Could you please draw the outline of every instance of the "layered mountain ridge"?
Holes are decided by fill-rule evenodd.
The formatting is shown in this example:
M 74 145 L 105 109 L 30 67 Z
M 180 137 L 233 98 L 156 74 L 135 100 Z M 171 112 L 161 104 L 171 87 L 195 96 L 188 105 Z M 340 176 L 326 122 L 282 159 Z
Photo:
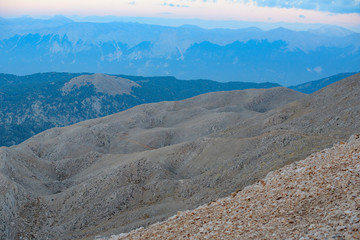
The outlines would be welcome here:
M 268 88 L 281 86 L 277 84 L 266 82 L 262 83 L 236 82 L 223 83 L 207 80 L 181 80 L 171 77 L 149 77 L 118 75 L 75 73 L 40 73 L 32 75 L 20 76 L 5 74 L 0 74 L 0 146 L 10 146 L 21 142 L 36 134 L 53 127 L 60 127 L 65 126 L 89 119 L 101 117 L 122 111 L 143 103 L 180 100 L 209 92 L 237 90 L 256 88 Z M 295 86 L 289 88 L 305 93 L 311 93 L 339 80 L 354 74 L 356 72 L 339 74 L 322 79 Z
M 18 146 L 0 148 L 0 178 L 2 185 L 0 198 L 2 222 L 0 237 L 9 239 L 22 237 L 71 239 L 92 238 L 97 235 L 108 235 L 123 232 L 167 218 L 180 210 L 190 209 L 231 193 L 263 178 L 268 172 L 305 157 L 334 143 L 345 140 L 360 128 L 359 116 L 360 112 L 360 74 L 356 74 L 308 96 L 285 88 L 255 89 L 207 94 L 181 101 L 141 105 L 117 114 L 72 125 L 67 127 L 50 129 L 33 137 Z
M 30 74 L 38 72 L 54 71 L 59 72 L 96 72 L 116 74 L 121 73 L 129 75 L 164 76 L 170 75 L 183 79 L 211 79 L 224 82 L 233 81 L 262 82 L 266 81 L 275 82 L 285 86 L 304 83 L 304 79 L 317 79 L 343 72 L 349 72 L 360 71 L 359 44 L 360 34 L 345 29 L 330 27 L 309 31 L 294 31 L 283 28 L 279 28 L 266 31 L 256 28 L 232 29 L 204 29 L 193 26 L 168 27 L 162 26 L 121 22 L 102 23 L 76 22 L 62 18 L 49 20 L 23 19 L 3 19 L 0 26 L 3 30 L 0 34 L 0 72 L 19 74 Z
M 143 103 L 180 100 L 208 92 L 245 89 L 252 88 L 266 88 L 280 86 L 274 83 L 263 83 L 233 82 L 223 83 L 207 80 L 194 80 L 184 81 L 171 77 L 143 77 L 119 75 L 72 73 L 39 73 L 34 75 L 20 76 L 5 74 L 0 74 L 0 146 L 10 146 L 21 142 L 38 133 L 50 128 L 65 126 L 89 119 L 101 117 L 122 111 Z

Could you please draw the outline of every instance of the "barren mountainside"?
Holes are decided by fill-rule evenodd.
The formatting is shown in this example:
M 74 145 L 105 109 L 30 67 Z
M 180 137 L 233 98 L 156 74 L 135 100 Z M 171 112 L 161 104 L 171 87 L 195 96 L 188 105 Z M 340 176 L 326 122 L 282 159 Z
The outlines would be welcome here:
M 341 142 L 330 148 L 313 154 L 304 160 L 286 166 L 269 174 L 257 183 L 247 187 L 238 193 L 234 192 L 228 197 L 204 205 L 192 211 L 179 212 L 174 216 L 163 222 L 152 225 L 146 229 L 140 228 L 130 233 L 111 237 L 110 240 L 131 239 L 171 239 L 175 238 L 192 239 L 360 239 L 360 139 L 359 135 L 353 135 L 347 143 Z
M 119 113 L 102 118 L 90 120 L 66 127 L 49 129 L 16 146 L 0 148 L 0 180 L 1 238 L 10 239 L 25 238 L 91 239 L 98 235 L 104 236 L 124 232 L 165 219 L 180 210 L 191 209 L 239 190 L 265 177 L 267 173 L 295 161 L 303 159 L 313 153 L 340 141 L 344 141 L 360 129 L 360 73 L 326 87 L 312 95 L 305 95 L 286 88 L 256 89 L 211 93 L 180 101 L 141 105 Z
M 253 88 L 267 88 L 280 86 L 273 83 L 263 83 L 233 82 L 223 83 L 207 80 L 178 80 L 172 77 L 158 77 L 118 76 L 102 74 L 60 73 L 40 73 L 26 76 L 19 76 L 8 74 L 0 74 L 0 146 L 11 146 L 24 141 L 34 135 L 50 128 L 70 125 L 82 121 L 105 116 L 119 112 L 141 104 L 155 102 L 181 100 L 205 93 L 219 91 L 239 90 Z

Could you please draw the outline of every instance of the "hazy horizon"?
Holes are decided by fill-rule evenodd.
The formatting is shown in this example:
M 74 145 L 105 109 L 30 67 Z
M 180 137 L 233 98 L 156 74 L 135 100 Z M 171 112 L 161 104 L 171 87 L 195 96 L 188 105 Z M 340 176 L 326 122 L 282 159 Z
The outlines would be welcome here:
M 155 0 L 149 1 L 141 0 L 127 1 L 99 0 L 87 1 L 83 0 L 73 1 L 66 0 L 61 1 L 57 0 L 49 1 L 36 0 L 30 1 L 24 0 L 0 1 L 0 16 L 6 18 L 14 18 L 26 16 L 34 18 L 49 18 L 56 15 L 62 15 L 76 21 L 132 21 L 159 25 L 176 26 L 187 24 L 195 25 L 204 28 L 240 28 L 254 26 L 266 30 L 278 27 L 284 27 L 296 30 L 304 30 L 323 25 L 334 25 L 343 27 L 353 31 L 360 32 L 360 1 L 356 0 L 346 1 L 312 1 L 287 1 L 233 0 Z
M 15 74 L 30 74 L 38 72 L 94 72 L 148 76 L 172 76 L 182 79 L 210 79 L 218 81 L 243 81 L 258 82 L 271 81 L 286 85 L 324 78 L 338 73 L 359 71 L 360 0 L 334 1 L 316 1 L 304 0 L 300 1 L 220 0 L 154 0 L 150 1 L 138 0 L 117 1 L 111 0 L 74 1 L 14 0 L 0 1 L 0 28 L 1 54 L 0 71 Z M 194 25 L 202 28 L 190 27 L 174 28 L 185 25 Z M 13 19 L 22 16 L 34 18 Z
M 278 22 L 253 22 L 243 21 L 207 20 L 194 18 L 192 19 L 171 18 L 149 17 L 142 17 L 130 16 L 126 17 L 122 16 L 84 16 L 84 17 L 76 15 L 69 16 L 58 14 L 59 15 L 45 16 L 35 16 L 27 15 L 12 17 L 2 17 L 3 19 L 12 20 L 24 18 L 29 18 L 43 20 L 50 20 L 57 17 L 64 17 L 76 22 L 108 23 L 115 22 L 124 22 L 165 26 L 174 27 L 178 27 L 186 25 L 191 25 L 206 29 L 215 29 L 219 28 L 228 29 L 238 29 L 255 27 L 266 31 L 278 28 L 280 27 L 289 29 L 295 31 L 305 31 L 314 29 L 318 29 L 325 26 L 329 26 L 340 27 L 355 32 L 360 33 L 360 25 L 357 27 L 346 27 L 333 24 L 309 23 L 300 23 Z

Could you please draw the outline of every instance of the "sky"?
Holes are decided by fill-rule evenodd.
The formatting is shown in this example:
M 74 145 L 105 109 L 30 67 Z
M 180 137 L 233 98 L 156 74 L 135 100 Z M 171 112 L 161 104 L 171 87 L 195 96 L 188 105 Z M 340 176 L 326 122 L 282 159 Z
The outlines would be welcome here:
M 241 21 L 274 23 L 279 22 L 294 23 L 339 25 L 351 29 L 360 29 L 360 0 L 295 0 L 291 1 L 285 0 L 0 0 L 0 16 L 5 18 L 22 16 L 43 17 L 61 14 L 69 17 L 74 16 L 86 17 L 87 16 L 95 16 L 148 17 L 178 19 L 196 19 L 222 21 Z

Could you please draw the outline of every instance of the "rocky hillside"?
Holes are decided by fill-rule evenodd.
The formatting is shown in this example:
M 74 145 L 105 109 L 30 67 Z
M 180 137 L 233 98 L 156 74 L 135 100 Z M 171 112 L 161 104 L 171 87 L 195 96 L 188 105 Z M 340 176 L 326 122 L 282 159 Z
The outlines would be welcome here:
M 18 76 L 7 74 L 0 74 L 0 146 L 8 146 L 17 144 L 40 132 L 53 127 L 65 126 L 86 120 L 105 116 L 125 110 L 140 104 L 163 101 L 171 101 L 184 99 L 208 92 L 238 90 L 252 88 L 266 88 L 279 86 L 278 84 L 266 83 L 261 84 L 241 82 L 218 83 L 213 81 L 205 80 L 182 81 L 171 77 L 150 77 L 116 76 L 101 74 L 50 73 L 40 73 L 26 76 Z
M 263 178 L 269 172 L 306 157 L 339 141 L 344 141 L 360 128 L 360 73 L 326 87 L 311 95 L 305 95 L 286 88 L 258 89 L 239 91 L 211 93 L 181 101 L 141 105 L 114 115 L 79 123 L 68 127 L 51 129 L 35 136 L 17 146 L 0 148 L 0 181 L 1 233 L 0 238 L 11 239 L 25 238 L 90 239 L 98 235 L 104 236 L 124 232 L 168 218 L 180 210 L 191 209 L 239 190 Z
M 178 80 L 172 77 L 145 77 L 118 75 L 67 73 L 41 73 L 27 76 L 18 76 L 7 74 L 0 74 L 0 146 L 10 146 L 21 142 L 36 134 L 53 127 L 60 127 L 86 120 L 105 116 L 125 110 L 140 104 L 156 102 L 181 100 L 209 92 L 240 90 L 252 88 L 268 88 L 280 86 L 278 84 L 270 83 L 230 82 L 223 83 L 207 80 Z M 310 93 L 356 73 L 342 73 L 328 78 L 302 84 L 289 88 L 305 93 Z
M 347 143 L 341 142 L 330 148 L 313 154 L 304 160 L 292 164 L 270 173 L 265 178 L 237 193 L 235 192 L 226 198 L 211 202 L 192 211 L 180 212 L 164 222 L 155 224 L 145 229 L 141 228 L 129 233 L 111 237 L 110 240 L 131 239 L 231 239 L 360 239 L 360 139 L 359 135 L 353 135 Z

